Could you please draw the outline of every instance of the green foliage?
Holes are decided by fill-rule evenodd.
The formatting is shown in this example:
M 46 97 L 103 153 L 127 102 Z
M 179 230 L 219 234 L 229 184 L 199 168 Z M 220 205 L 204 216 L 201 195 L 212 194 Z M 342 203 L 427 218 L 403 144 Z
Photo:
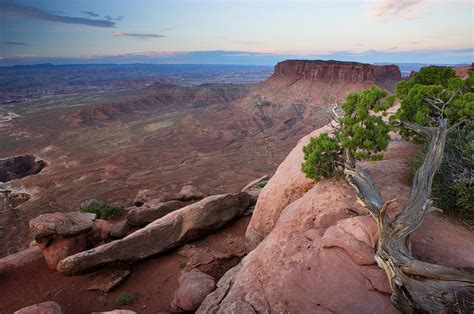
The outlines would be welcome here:
M 268 180 L 264 180 L 255 185 L 256 188 L 261 189 L 265 187 L 268 182 Z
M 433 181 L 432 194 L 434 205 L 442 209 L 447 213 L 461 219 L 471 226 L 474 226 L 474 121 L 469 121 L 465 127 L 456 129 L 451 132 L 447 138 L 442 164 Z M 426 153 L 427 147 L 425 146 L 418 155 L 413 158 L 410 163 L 410 167 L 413 173 L 421 166 Z
M 118 297 L 116 301 L 116 304 L 120 306 L 122 306 L 129 305 L 134 303 L 137 296 L 137 294 L 135 293 L 122 292 Z
M 413 122 L 423 126 L 436 126 L 440 117 L 447 118 L 449 126 L 461 121 L 474 118 L 474 82 L 473 71 L 470 71 L 470 77 L 464 80 L 457 78 L 453 69 L 445 67 L 430 66 L 423 68 L 411 78 L 408 80 L 402 81 L 397 84 L 397 95 L 400 99 L 401 103 L 401 107 L 392 118 L 392 120 L 400 120 Z M 400 129 L 401 134 L 407 138 L 413 138 L 413 134 L 404 129 Z
M 301 166 L 301 170 L 307 177 L 317 181 L 323 177 L 327 178 L 336 176 L 341 172 L 338 168 L 338 160 L 340 159 L 341 151 L 341 145 L 335 138 L 329 137 L 328 133 L 321 133 L 319 136 L 310 138 L 310 143 L 303 147 L 304 157 L 304 161 Z
M 373 160 L 382 158 L 381 152 L 386 149 L 389 141 L 388 135 L 390 127 L 383 119 L 386 113 L 386 110 L 392 106 L 394 101 L 394 96 L 389 96 L 387 92 L 376 87 L 357 93 L 349 94 L 342 107 L 344 111 L 343 117 L 339 120 L 340 128 L 335 130 L 332 137 L 325 132 L 316 137 L 311 138 L 309 144 L 303 147 L 304 159 L 301 169 L 307 177 L 317 181 L 324 177 L 326 178 L 340 175 L 342 172 L 342 166 L 344 162 L 343 151 L 349 151 L 356 160 L 370 159 Z
M 107 219 L 107 218 L 115 216 L 119 214 L 123 211 L 123 208 L 113 206 L 104 201 L 93 200 L 88 204 L 84 206 L 79 207 L 77 211 L 84 212 L 93 213 L 97 215 L 97 218 L 102 219 Z
M 381 152 L 386 149 L 389 141 L 389 134 L 390 127 L 383 119 L 387 109 L 393 105 L 395 98 L 386 91 L 376 87 L 357 93 L 349 94 L 342 107 L 344 111 L 344 115 L 340 121 L 342 127 L 341 131 L 335 135 L 342 145 L 342 148 L 350 151 L 356 160 L 361 160 L 366 159 L 375 160 L 383 158 Z

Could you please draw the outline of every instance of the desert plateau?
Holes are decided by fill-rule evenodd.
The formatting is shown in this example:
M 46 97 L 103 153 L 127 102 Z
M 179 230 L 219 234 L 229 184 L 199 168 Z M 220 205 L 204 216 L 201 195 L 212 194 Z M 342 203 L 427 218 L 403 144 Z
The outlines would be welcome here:
M 472 34 L 473 2 L 457 0 L 447 2 L 378 0 L 370 1 L 111 1 L 52 1 L 6 0 L 0 2 L 0 288 L 0 314 L 141 313 L 474 313 L 474 46 Z

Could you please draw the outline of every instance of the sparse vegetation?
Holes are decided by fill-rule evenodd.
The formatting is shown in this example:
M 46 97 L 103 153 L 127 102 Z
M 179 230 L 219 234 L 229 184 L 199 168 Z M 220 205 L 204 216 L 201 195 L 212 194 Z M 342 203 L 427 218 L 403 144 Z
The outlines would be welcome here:
M 97 215 L 97 218 L 102 219 L 106 219 L 115 216 L 119 214 L 123 211 L 123 208 L 117 207 L 110 204 L 104 201 L 97 200 L 93 200 L 88 204 L 82 206 L 78 208 L 78 211 L 83 212 L 93 213 Z
M 135 302 L 137 295 L 136 293 L 122 292 L 118 297 L 116 301 L 116 304 L 120 306 L 123 306 L 132 304 Z
M 256 188 L 261 189 L 265 187 L 267 185 L 268 181 L 269 180 L 264 180 L 255 185 Z

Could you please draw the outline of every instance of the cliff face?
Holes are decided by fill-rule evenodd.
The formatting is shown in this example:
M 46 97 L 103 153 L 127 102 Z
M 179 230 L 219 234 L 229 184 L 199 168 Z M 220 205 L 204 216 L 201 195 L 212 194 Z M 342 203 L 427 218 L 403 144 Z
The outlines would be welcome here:
M 326 61 L 316 60 L 317 61 L 299 60 L 289 60 L 278 63 L 275 67 L 273 78 L 287 77 L 319 82 L 340 82 L 363 83 L 376 84 L 386 89 L 393 90 L 395 83 L 401 80 L 401 73 L 397 65 L 385 65 L 381 66 L 354 62 Z

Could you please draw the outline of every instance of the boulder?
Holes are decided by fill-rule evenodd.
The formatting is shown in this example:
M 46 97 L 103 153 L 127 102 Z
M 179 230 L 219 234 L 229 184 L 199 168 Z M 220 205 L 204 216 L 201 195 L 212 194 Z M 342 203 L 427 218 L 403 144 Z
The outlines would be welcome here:
M 121 263 L 129 263 L 160 253 L 168 251 L 187 242 L 203 236 L 221 228 L 241 215 L 250 204 L 248 193 L 241 193 L 210 196 L 196 203 L 186 206 L 152 222 L 145 227 L 130 234 L 125 238 L 105 244 L 90 250 L 73 255 L 61 261 L 56 269 L 64 275 L 74 275 L 89 272 L 100 267 Z
M 194 311 L 199 307 L 206 296 L 216 288 L 216 283 L 214 278 L 196 269 L 194 269 L 189 272 L 183 272 L 178 280 L 180 285 L 174 295 L 174 298 L 171 304 L 173 311 Z
M 331 128 L 326 126 L 311 133 L 300 140 L 296 146 L 279 166 L 271 179 L 262 190 L 258 197 L 251 221 L 246 232 L 246 245 L 248 250 L 254 249 L 265 237 L 273 228 L 280 215 L 281 211 L 292 202 L 304 195 L 314 184 L 313 180 L 306 178 L 300 169 L 304 158 L 302 147 L 309 143 L 310 137 L 318 135 L 323 132 L 328 132 Z
M 40 259 L 43 257 L 42 253 L 40 249 L 37 245 L 35 245 L 29 248 L 7 256 L 0 258 L 0 274 L 8 269 L 12 269 L 17 268 L 32 262 Z
M 199 200 L 205 197 L 206 195 L 196 187 L 191 185 L 187 185 L 182 187 L 178 194 L 178 199 L 185 201 Z
M 70 255 L 86 250 L 99 243 L 103 242 L 106 237 L 104 233 L 107 226 L 108 222 L 102 221 L 95 222 L 96 218 L 96 214 L 75 212 L 63 213 L 53 213 L 43 214 L 35 218 L 30 220 L 29 224 L 35 240 L 41 250 L 49 268 L 55 269 L 59 261 Z
M 186 203 L 178 200 L 163 202 L 159 199 L 155 199 L 145 203 L 140 207 L 136 207 L 129 210 L 127 214 L 127 221 L 130 226 L 139 227 L 145 226 L 149 223 L 166 215 L 171 212 L 183 207 L 187 204 Z
M 108 240 L 110 236 L 110 232 L 113 226 L 113 224 L 112 223 L 105 220 L 99 219 L 95 219 L 97 220 L 94 220 L 93 230 L 96 235 L 104 242 Z
M 158 192 L 154 190 L 146 189 L 142 189 L 144 190 L 139 190 L 134 200 L 133 204 L 138 207 L 142 206 L 145 203 L 153 199 L 157 198 L 158 194 Z
M 40 303 L 29 306 L 21 309 L 15 312 L 15 314 L 63 314 L 63 312 L 60 306 L 55 302 L 51 301 L 47 301 L 47 302 Z
M 110 230 L 110 235 L 112 238 L 119 239 L 125 237 L 130 230 L 130 226 L 126 220 L 115 223 Z

